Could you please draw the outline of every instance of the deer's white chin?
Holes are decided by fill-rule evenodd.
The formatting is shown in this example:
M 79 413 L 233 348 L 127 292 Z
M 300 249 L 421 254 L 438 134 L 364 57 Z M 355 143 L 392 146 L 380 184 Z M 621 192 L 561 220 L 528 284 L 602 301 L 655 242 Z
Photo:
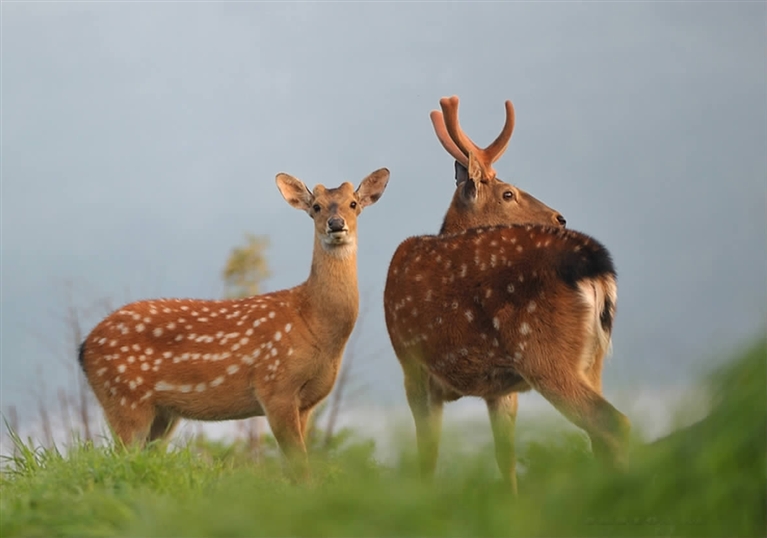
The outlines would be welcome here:
M 323 240 L 324 244 L 329 247 L 347 245 L 353 243 L 353 239 L 348 232 L 344 230 L 345 231 L 334 232 L 330 232 L 324 235 Z

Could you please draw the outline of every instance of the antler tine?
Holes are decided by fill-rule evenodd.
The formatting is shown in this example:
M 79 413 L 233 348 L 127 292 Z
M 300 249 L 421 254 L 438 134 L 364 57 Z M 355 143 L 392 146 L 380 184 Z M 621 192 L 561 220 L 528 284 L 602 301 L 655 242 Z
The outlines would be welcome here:
M 430 113 L 430 117 L 436 134 L 438 139 L 444 148 L 456 161 L 460 162 L 463 166 L 468 167 L 468 158 L 455 143 L 448 133 L 445 125 L 445 121 L 442 112 L 435 110 Z
M 459 99 L 455 95 L 447 99 L 447 97 L 440 99 L 440 105 L 443 111 L 445 125 L 448 133 L 459 149 L 466 155 L 473 153 L 480 156 L 483 152 L 461 129 L 458 119 L 458 111 Z
M 484 150 L 485 157 L 492 163 L 496 162 L 504 153 L 512 135 L 515 124 L 515 110 L 510 100 L 505 101 L 506 117 L 504 126 L 501 132 L 495 140 L 488 146 Z

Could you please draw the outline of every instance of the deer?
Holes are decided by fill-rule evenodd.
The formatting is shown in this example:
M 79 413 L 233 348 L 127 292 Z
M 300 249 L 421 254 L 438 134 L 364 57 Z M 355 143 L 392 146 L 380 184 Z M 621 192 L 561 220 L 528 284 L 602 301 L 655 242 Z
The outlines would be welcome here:
M 362 180 L 357 189 L 348 181 L 333 189 L 318 183 L 312 191 L 300 180 L 283 172 L 276 175 L 277 188 L 289 205 L 307 213 L 314 222 L 313 252 L 309 277 L 296 287 L 239 299 L 219 300 L 179 299 L 138 300 L 111 313 L 94 328 L 79 347 L 79 362 L 114 434 L 120 444 L 144 447 L 149 442 L 167 440 L 181 418 L 203 421 L 223 421 L 265 415 L 294 480 L 310 479 L 306 442 L 307 425 L 313 409 L 332 391 L 346 346 L 359 312 L 357 264 L 357 221 L 362 210 L 380 200 L 388 182 L 389 170 L 381 167 Z
M 512 306 L 528 293 L 536 293 L 541 281 L 537 275 L 551 274 L 559 259 L 551 256 L 552 244 L 567 246 L 571 243 L 554 241 L 566 226 L 565 217 L 524 191 L 499 179 L 493 165 L 507 148 L 516 121 L 512 101 L 505 101 L 506 120 L 499 136 L 482 150 L 461 129 L 458 117 L 458 96 L 441 98 L 439 111 L 429 113 L 438 141 L 455 160 L 456 189 L 438 235 L 413 236 L 400 244 L 390 263 L 384 291 L 384 309 L 388 335 L 403 371 L 407 400 L 414 419 L 421 477 L 429 482 L 434 477 L 438 456 L 444 404 L 468 395 L 484 398 L 493 432 L 496 461 L 504 481 L 514 496 L 517 492 L 515 437 L 518 394 L 540 386 L 543 395 L 556 399 L 547 388 L 527 381 L 515 363 L 505 364 L 506 358 L 527 358 L 519 348 L 502 354 L 500 345 L 515 346 L 513 333 L 502 339 L 495 321 L 513 324 Z M 542 233 L 553 235 L 542 240 L 547 250 L 535 249 L 540 255 L 533 279 L 512 281 L 492 281 L 486 267 L 502 264 L 524 265 L 521 252 L 503 243 L 521 240 L 506 235 L 521 233 L 520 225 L 533 226 Z M 609 314 L 610 328 L 597 331 L 599 350 L 588 363 L 587 376 L 591 389 L 601 396 L 601 376 L 604 353 L 610 346 L 612 314 L 615 308 L 615 275 L 609 252 L 595 247 L 607 269 L 601 280 L 602 297 L 609 297 L 610 303 L 602 302 L 600 311 Z M 535 342 L 557 341 L 551 325 L 534 334 Z M 489 261 L 478 247 L 485 232 L 500 236 L 487 242 Z M 606 443 L 597 435 L 596 452 L 609 453 L 604 447 L 616 445 L 613 439 Z M 546 365 L 547 356 L 538 355 L 523 364 Z M 490 315 L 493 308 L 507 308 L 505 316 Z M 621 431 L 628 422 L 612 414 Z M 567 241 L 587 241 L 575 232 Z M 465 243 L 467 235 L 477 239 L 477 245 Z M 421 253 L 431 248 L 440 254 L 425 256 Z M 574 332 L 567 344 L 574 345 L 579 334 Z M 580 391 L 580 374 L 571 374 Z M 561 327 L 571 327 L 575 321 L 568 318 Z M 432 267 L 426 268 L 417 265 L 430 260 Z M 464 381 L 451 380 L 450 376 L 467 377 Z M 553 307 L 553 303 L 541 301 L 541 306 Z M 529 347 L 528 338 L 517 343 Z M 572 411 L 565 409 L 565 416 L 573 417 Z M 546 286 L 559 286 L 553 279 Z M 461 331 L 471 325 L 471 334 Z M 484 288 L 485 298 L 475 287 Z M 503 296 L 506 304 L 496 304 Z

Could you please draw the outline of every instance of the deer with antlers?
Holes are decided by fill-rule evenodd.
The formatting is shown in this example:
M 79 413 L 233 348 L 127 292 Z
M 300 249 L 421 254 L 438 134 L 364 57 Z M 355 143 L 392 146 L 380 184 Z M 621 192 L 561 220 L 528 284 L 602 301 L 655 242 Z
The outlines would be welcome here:
M 311 411 L 332 391 L 347 342 L 357 320 L 359 305 L 357 277 L 357 220 L 361 210 L 381 198 L 390 174 L 384 167 L 367 176 L 356 190 L 349 181 L 330 189 L 318 184 L 311 192 L 300 180 L 283 173 L 276 175 L 277 186 L 289 205 L 308 213 L 314 222 L 314 248 L 309 279 L 296 287 L 242 299 L 222 300 L 163 299 L 138 301 L 118 309 L 98 324 L 80 347 L 79 361 L 116 437 L 125 444 L 140 444 L 168 437 L 180 418 L 215 421 L 265 416 L 296 477 L 307 478 L 309 470 L 304 436 Z
M 439 235 L 411 237 L 399 245 L 390 264 L 384 294 L 385 319 L 389 336 L 404 373 L 407 399 L 415 421 L 421 476 L 431 480 L 436 467 L 444 403 L 470 395 L 485 399 L 493 431 L 497 464 L 508 486 L 517 493 L 514 433 L 517 410 L 517 393 L 535 388 L 568 418 L 589 433 L 596 456 L 617 465 L 625 464 L 625 445 L 629 428 L 628 419 L 601 397 L 602 361 L 610 346 L 612 322 L 616 306 L 616 274 L 608 251 L 599 243 L 586 235 L 564 229 L 566 221 L 559 213 L 519 189 L 498 179 L 492 166 L 506 148 L 514 127 L 514 110 L 510 101 L 506 102 L 506 124 L 497 139 L 483 150 L 467 137 L 458 123 L 458 97 L 441 99 L 442 112 L 432 111 L 431 119 L 440 143 L 456 160 L 456 191 Z

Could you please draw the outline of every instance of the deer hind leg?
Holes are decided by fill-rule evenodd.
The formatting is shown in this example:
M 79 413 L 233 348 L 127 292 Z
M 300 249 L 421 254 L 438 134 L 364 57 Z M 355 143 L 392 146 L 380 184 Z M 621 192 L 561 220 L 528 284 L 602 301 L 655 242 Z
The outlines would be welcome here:
M 496 460 L 503 479 L 509 488 L 513 495 L 517 495 L 516 458 L 515 449 L 515 428 L 518 405 L 518 396 L 516 392 L 498 398 L 486 399 L 487 406 L 494 438 Z
M 151 425 L 148 436 L 148 442 L 151 442 L 159 440 L 168 440 L 179 423 L 179 418 L 168 411 L 163 409 L 159 409 Z
M 440 393 L 430 381 L 430 374 L 419 365 L 403 366 L 405 377 L 405 387 L 408 403 L 415 422 L 420 471 L 422 479 L 432 481 L 436 470 L 441 432 L 443 408 L 443 400 Z
M 581 373 L 567 369 L 557 370 L 549 368 L 545 375 L 531 375 L 525 377 L 531 385 L 573 423 L 587 432 L 592 442 L 592 449 L 596 458 L 615 468 L 625 468 L 628 463 L 628 445 L 630 426 L 630 420 L 615 408 L 594 389 L 589 381 Z
M 276 440 L 286 458 L 289 467 L 294 478 L 303 482 L 309 478 L 309 472 L 308 457 L 302 432 L 306 422 L 302 422 L 297 401 L 292 398 L 273 400 L 265 409 L 268 422 Z
M 586 377 L 594 390 L 601 395 L 602 393 L 602 374 L 604 359 L 604 353 L 600 352 L 597 352 L 592 363 L 588 367 L 585 372 Z

